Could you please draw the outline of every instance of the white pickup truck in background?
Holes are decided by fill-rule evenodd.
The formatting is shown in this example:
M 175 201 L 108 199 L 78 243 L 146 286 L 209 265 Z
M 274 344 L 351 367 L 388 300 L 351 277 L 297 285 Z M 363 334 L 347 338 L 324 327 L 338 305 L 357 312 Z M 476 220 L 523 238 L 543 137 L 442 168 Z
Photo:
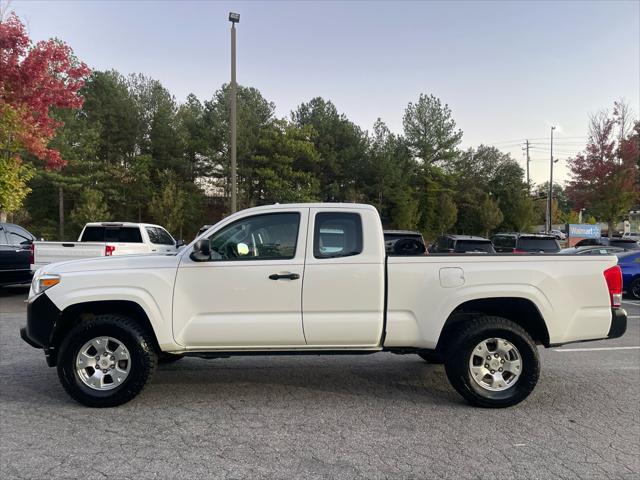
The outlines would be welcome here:
M 149 253 L 174 253 L 181 245 L 164 228 L 158 225 L 141 223 L 115 222 L 96 222 L 86 224 L 81 233 L 77 242 L 55 242 L 39 241 L 33 242 L 33 262 L 31 268 L 34 271 L 48 264 L 62 261 L 109 256 Z
M 186 356 L 213 358 L 252 354 L 369 354 L 383 351 L 419 355 L 427 361 L 443 361 L 450 384 L 471 404 L 484 407 L 506 407 L 522 401 L 534 390 L 540 371 L 538 344 L 547 347 L 572 342 L 620 337 L 626 330 L 627 314 L 621 307 L 622 275 L 615 256 L 481 254 L 409 255 L 414 249 L 399 248 L 387 256 L 381 221 L 374 207 L 355 204 L 287 204 L 257 207 L 232 214 L 207 230 L 194 243 L 172 255 L 148 255 L 101 258 L 47 265 L 34 276 L 28 302 L 27 324 L 20 334 L 28 344 L 44 350 L 49 366 L 57 366 L 60 381 L 68 393 L 79 402 L 92 407 L 112 407 L 133 399 L 150 379 L 157 363 Z

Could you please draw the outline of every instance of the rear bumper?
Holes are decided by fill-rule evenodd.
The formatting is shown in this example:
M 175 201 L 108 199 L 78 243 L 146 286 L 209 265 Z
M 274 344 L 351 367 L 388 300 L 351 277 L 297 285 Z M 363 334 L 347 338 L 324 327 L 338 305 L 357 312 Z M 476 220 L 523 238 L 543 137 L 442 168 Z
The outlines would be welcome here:
M 625 309 L 619 308 L 612 308 L 612 316 L 610 328 L 606 338 L 610 338 L 609 339 L 621 337 L 626 331 L 627 327 L 627 313 Z

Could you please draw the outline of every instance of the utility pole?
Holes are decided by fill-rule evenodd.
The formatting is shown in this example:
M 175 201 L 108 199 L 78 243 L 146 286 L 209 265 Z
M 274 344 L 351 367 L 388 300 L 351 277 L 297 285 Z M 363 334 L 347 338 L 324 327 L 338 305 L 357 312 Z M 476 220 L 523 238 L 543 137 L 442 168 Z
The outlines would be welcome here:
M 530 193 L 530 158 L 529 149 L 530 145 L 528 139 L 526 141 L 526 177 L 527 181 L 528 193 Z
M 553 133 L 556 127 L 552 125 L 551 129 L 550 154 L 550 176 L 548 193 L 547 204 L 547 232 L 550 232 L 552 228 L 552 210 L 553 188 L 553 167 L 554 163 L 553 152 Z
M 237 212 L 237 128 L 236 121 L 237 95 L 236 72 L 236 31 L 235 24 L 240 22 L 240 14 L 229 12 L 229 20 L 232 24 L 231 29 L 231 78 L 230 91 L 231 95 L 230 116 L 230 125 L 231 133 L 230 137 L 231 147 L 231 213 Z

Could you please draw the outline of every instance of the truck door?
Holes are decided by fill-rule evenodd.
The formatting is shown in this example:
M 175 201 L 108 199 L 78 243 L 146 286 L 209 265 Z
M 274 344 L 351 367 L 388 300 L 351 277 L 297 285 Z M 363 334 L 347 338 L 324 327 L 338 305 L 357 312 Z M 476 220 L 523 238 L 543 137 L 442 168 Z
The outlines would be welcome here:
M 301 346 L 305 344 L 302 326 L 302 290 L 308 216 L 308 208 L 278 208 L 242 218 L 221 227 L 209 237 L 211 252 L 210 261 L 198 262 L 191 259 L 188 250 L 182 257 L 177 275 L 174 292 L 173 329 L 175 340 L 188 348 L 195 349 L 220 347 L 241 349 Z
M 312 208 L 310 212 L 309 238 L 307 246 L 303 292 L 303 322 L 306 341 L 309 346 L 336 347 L 351 346 L 374 347 L 379 345 L 382 334 L 384 314 L 384 264 L 385 252 L 382 229 L 376 211 L 368 209 Z
M 3 229 L 4 233 L 4 239 L 0 235 L 0 243 L 5 242 L 7 243 L 1 247 L 3 251 L 2 256 L 3 268 L 8 267 L 7 269 L 11 272 L 5 275 L 10 281 L 21 282 L 29 282 L 31 277 L 30 266 L 30 250 L 34 237 L 28 232 L 17 225 L 5 224 Z

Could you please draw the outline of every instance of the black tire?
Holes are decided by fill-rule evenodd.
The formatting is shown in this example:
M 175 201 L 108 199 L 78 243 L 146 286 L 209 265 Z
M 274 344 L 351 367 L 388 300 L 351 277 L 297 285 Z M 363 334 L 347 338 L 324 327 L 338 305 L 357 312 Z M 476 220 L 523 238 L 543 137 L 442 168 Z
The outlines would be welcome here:
M 530 336 L 523 328 L 511 321 L 500 317 L 490 316 L 478 316 L 465 325 L 448 343 L 445 360 L 445 369 L 450 383 L 471 405 L 487 408 L 502 408 L 512 406 L 526 399 L 536 386 L 539 377 L 540 365 L 537 348 Z M 484 388 L 473 379 L 469 364 L 473 351 L 480 342 L 492 338 L 501 338 L 509 342 L 516 347 L 520 355 L 522 369 L 519 376 L 513 385 L 502 391 L 491 391 Z
M 157 355 L 153 348 L 154 343 L 151 335 L 134 320 L 119 314 L 102 314 L 89 321 L 83 322 L 75 326 L 67 335 L 61 345 L 58 353 L 57 366 L 58 375 L 63 387 L 72 398 L 85 406 L 101 408 L 122 405 L 137 396 L 143 389 L 153 375 L 157 362 Z M 84 344 L 92 339 L 101 336 L 107 336 L 115 338 L 123 344 L 129 351 L 131 364 L 128 375 L 122 384 L 110 390 L 104 391 L 95 390 L 84 384 L 76 372 L 75 363 L 76 356 Z
M 633 280 L 629 288 L 629 294 L 632 298 L 640 300 L 640 277 Z
M 158 358 L 158 365 L 174 363 L 183 358 L 184 358 L 184 355 L 180 354 L 159 353 Z
M 445 362 L 444 361 L 441 355 L 436 353 L 437 352 L 422 352 L 417 355 L 419 356 L 425 361 L 430 364 L 442 364 Z

